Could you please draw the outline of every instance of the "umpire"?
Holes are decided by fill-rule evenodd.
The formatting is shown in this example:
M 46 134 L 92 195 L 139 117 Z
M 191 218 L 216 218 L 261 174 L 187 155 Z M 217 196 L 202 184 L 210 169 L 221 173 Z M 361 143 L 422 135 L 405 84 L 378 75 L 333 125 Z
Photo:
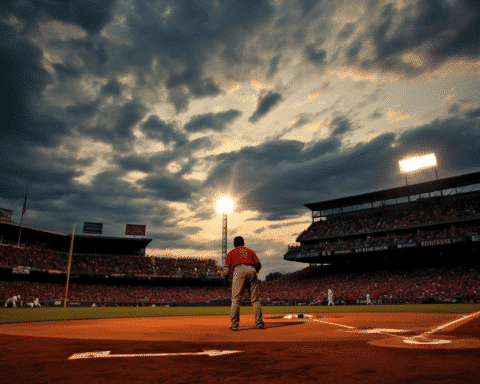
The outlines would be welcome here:
M 247 288 L 250 294 L 250 299 L 254 312 L 256 328 L 261 329 L 265 328 L 258 291 L 259 291 L 259 286 L 257 274 L 261 268 L 261 264 L 257 256 L 254 251 L 244 246 L 244 239 L 240 236 L 234 238 L 234 245 L 235 249 L 231 250 L 227 255 L 225 267 L 225 282 L 228 286 L 229 275 L 233 272 L 232 289 L 231 318 L 231 322 L 230 329 L 235 331 L 239 329 L 240 311 L 240 305 L 241 297 Z

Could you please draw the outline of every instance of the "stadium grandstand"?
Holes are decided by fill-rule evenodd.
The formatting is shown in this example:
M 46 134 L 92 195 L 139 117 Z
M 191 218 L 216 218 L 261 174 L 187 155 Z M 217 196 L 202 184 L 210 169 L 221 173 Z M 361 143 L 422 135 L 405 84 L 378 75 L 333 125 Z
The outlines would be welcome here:
M 350 304 L 366 305 L 369 294 L 371 304 L 436 303 L 477 302 L 477 294 L 480 290 L 480 266 L 478 259 L 480 212 L 480 173 L 466 175 L 305 205 L 312 211 L 312 223 L 297 238 L 297 245 L 289 247 L 283 259 L 306 264 L 305 268 L 272 281 L 267 279 L 261 284 L 260 291 L 263 305 L 327 305 L 327 289 L 333 290 L 335 305 Z M 222 285 L 221 267 L 212 259 L 161 257 L 148 257 L 144 255 L 151 239 L 75 235 L 67 306 L 129 306 L 230 305 L 230 290 Z M 0 221 L 0 306 L 9 298 L 20 295 L 20 304 L 31 303 L 37 296 L 43 306 L 63 306 L 65 296 L 70 235 L 23 226 L 22 243 L 18 246 L 19 224 Z M 249 303 L 246 295 L 244 304 Z
M 176 305 L 176 303 L 194 303 L 228 298 L 227 292 L 222 285 L 220 266 L 212 259 L 160 257 L 147 257 L 144 252 L 151 240 L 146 238 L 108 237 L 89 235 L 75 235 L 69 282 L 68 306 L 79 306 L 104 305 L 110 306 L 125 305 Z M 21 302 L 28 303 L 39 297 L 43 305 L 57 306 L 63 305 L 66 291 L 67 272 L 71 235 L 29 227 L 22 227 L 22 244 L 17 244 L 20 228 L 18 224 L 10 222 L 0 222 L 0 302 L 3 303 L 10 297 L 21 295 Z
M 364 302 L 368 292 L 373 299 L 391 302 L 419 301 L 424 302 L 475 300 L 480 288 L 479 284 L 480 272 L 478 256 L 480 213 L 480 172 L 460 176 L 305 205 L 312 211 L 312 224 L 296 238 L 299 245 L 289 247 L 283 259 L 295 262 L 308 263 L 309 267 L 278 282 L 279 286 L 289 284 L 282 296 L 277 294 L 277 287 L 264 290 L 264 297 L 274 301 L 285 299 L 311 303 L 317 301 L 326 302 L 326 290 L 332 288 L 338 302 Z M 296 292 L 295 297 L 287 292 Z

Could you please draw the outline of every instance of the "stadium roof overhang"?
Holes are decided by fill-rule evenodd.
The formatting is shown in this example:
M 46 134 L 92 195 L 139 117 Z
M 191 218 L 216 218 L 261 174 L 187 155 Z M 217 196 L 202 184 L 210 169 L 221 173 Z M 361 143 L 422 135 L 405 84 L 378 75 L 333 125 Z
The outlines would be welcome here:
M 427 182 L 374 192 L 315 203 L 305 204 L 305 206 L 313 211 L 324 211 L 344 207 L 371 203 L 379 201 L 383 201 L 417 195 L 457 188 L 480 183 L 480 172 L 436 180 Z
M 75 235 L 74 240 L 74 247 L 73 251 L 76 253 L 90 253 L 105 254 L 109 253 L 122 254 L 143 254 L 145 249 L 152 240 L 148 238 L 107 237 L 91 235 Z M 71 240 L 71 234 L 60 233 L 27 226 L 22 226 L 21 243 L 34 244 L 45 246 L 63 252 L 68 252 Z M 12 223 L 0 222 L 0 233 L 3 237 L 4 241 L 17 242 L 20 228 L 18 223 Z

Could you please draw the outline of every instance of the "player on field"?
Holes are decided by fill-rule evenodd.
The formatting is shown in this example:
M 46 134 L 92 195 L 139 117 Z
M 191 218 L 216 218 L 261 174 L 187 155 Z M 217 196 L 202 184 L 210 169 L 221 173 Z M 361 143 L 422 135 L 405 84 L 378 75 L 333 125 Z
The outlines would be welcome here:
M 41 304 L 39 303 L 39 299 L 38 297 L 32 302 L 25 303 L 27 304 L 25 305 L 32 307 L 30 308 L 37 307 L 41 307 Z
M 18 299 L 19 301 L 20 299 L 20 295 L 16 296 L 14 296 L 10 298 L 6 301 L 4 306 L 7 307 L 11 308 L 13 307 L 17 307 L 16 303 Z
M 327 293 L 328 300 L 328 304 L 326 305 L 330 305 L 334 306 L 333 297 L 333 293 L 331 289 L 328 289 L 328 295 Z
M 225 282 L 228 286 L 229 275 L 233 273 L 232 286 L 231 321 L 230 329 L 238 331 L 240 318 L 240 302 L 243 294 L 247 289 L 250 294 L 250 300 L 253 307 L 255 319 L 255 324 L 258 329 L 264 329 L 265 325 L 263 319 L 260 300 L 258 292 L 259 288 L 258 278 L 257 274 L 261 267 L 261 263 L 254 251 L 244 246 L 244 239 L 239 236 L 234 238 L 234 249 L 230 251 L 227 255 L 225 266 Z

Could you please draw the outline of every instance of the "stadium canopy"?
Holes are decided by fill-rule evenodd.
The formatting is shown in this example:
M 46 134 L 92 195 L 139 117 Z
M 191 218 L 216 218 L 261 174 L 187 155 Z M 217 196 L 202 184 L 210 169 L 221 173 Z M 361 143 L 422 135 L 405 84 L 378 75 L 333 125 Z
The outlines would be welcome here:
M 368 193 L 359 195 L 341 198 L 315 203 L 305 204 L 305 206 L 313 211 L 320 212 L 338 209 L 343 207 L 347 207 L 368 204 L 373 204 L 374 202 L 385 201 L 409 197 L 410 196 L 426 194 L 433 192 L 440 191 L 450 190 L 480 183 L 480 172 L 446 178 L 427 182 Z
M 89 235 L 75 235 L 73 253 L 101 254 L 138 255 L 145 255 L 145 249 L 152 240 L 147 238 L 108 237 Z M 71 234 L 67 234 L 35 228 L 34 227 L 22 226 L 21 244 L 36 245 L 41 246 L 56 250 L 60 252 L 68 252 L 70 246 Z M 3 242 L 17 243 L 20 225 L 12 222 L 0 222 L 0 233 Z

